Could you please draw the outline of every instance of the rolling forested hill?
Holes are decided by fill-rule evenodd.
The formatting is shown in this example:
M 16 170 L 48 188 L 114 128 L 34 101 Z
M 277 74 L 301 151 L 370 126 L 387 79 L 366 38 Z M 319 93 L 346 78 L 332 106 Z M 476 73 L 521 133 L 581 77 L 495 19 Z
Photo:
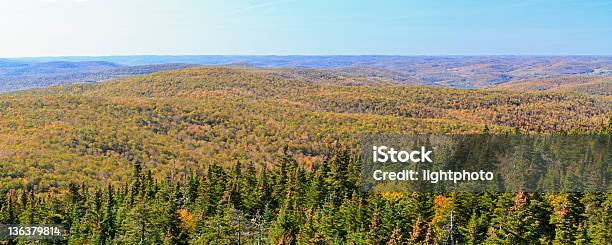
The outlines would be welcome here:
M 253 163 L 259 168 L 272 164 L 277 153 L 285 144 L 300 163 L 308 167 L 321 162 L 337 147 L 356 147 L 361 136 L 370 133 L 430 132 L 441 133 L 479 133 L 487 127 L 494 132 L 591 132 L 609 129 L 611 110 L 610 100 L 586 95 L 542 92 L 531 93 L 500 91 L 474 90 L 395 85 L 384 81 L 372 82 L 362 77 L 324 71 L 297 69 L 261 69 L 216 67 L 183 69 L 95 84 L 82 84 L 19 92 L 0 96 L 0 176 L 4 188 L 27 187 L 43 190 L 52 190 L 71 181 L 101 182 L 120 181 L 126 177 L 132 163 L 138 161 L 161 177 L 200 170 L 213 163 L 225 163 L 229 158 Z
M 512 90 L 519 91 L 547 91 L 570 92 L 575 92 L 595 95 L 608 96 L 608 97 L 612 96 L 612 77 L 608 76 L 562 76 L 545 78 L 533 79 L 522 81 L 515 81 L 490 87 L 493 89 Z
M 360 137 L 372 133 L 560 133 L 610 133 L 612 106 L 609 97 L 577 93 L 459 89 L 425 86 L 400 85 L 384 77 L 372 77 L 366 69 L 358 72 L 300 69 L 261 69 L 238 67 L 197 67 L 161 72 L 100 83 L 78 84 L 0 94 L 0 224 L 55 224 L 65 231 L 62 239 L 36 241 L 43 244 L 443 244 L 452 241 L 464 244 L 606 244 L 610 239 L 612 196 L 608 193 L 435 193 L 364 193 L 360 191 L 360 160 L 355 156 Z M 0 244 L 26 244 L 29 240 L 0 240 Z

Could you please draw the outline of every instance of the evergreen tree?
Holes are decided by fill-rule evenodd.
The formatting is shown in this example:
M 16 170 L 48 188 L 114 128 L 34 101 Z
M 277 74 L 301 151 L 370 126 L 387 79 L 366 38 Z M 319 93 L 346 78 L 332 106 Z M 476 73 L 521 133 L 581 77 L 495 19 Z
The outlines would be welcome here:
M 563 244 L 571 244 L 578 238 L 580 226 L 583 222 L 582 218 L 583 208 L 580 202 L 580 197 L 575 193 L 559 193 L 561 194 L 552 195 L 551 198 L 552 199 L 551 204 L 553 207 L 553 212 L 551 216 L 551 222 L 555 227 L 554 243 Z
M 188 244 L 188 236 L 187 231 L 183 230 L 181 226 L 181 220 L 178 213 L 179 204 L 181 197 L 180 193 L 180 189 L 177 184 L 177 186 L 163 207 L 160 225 L 163 227 L 164 234 L 163 243 L 166 244 Z
M 550 240 L 551 234 L 551 229 L 549 224 L 545 221 L 550 219 L 550 211 L 545 206 L 544 200 L 537 194 L 533 195 L 521 192 L 519 193 L 507 193 L 500 196 L 498 200 L 498 204 L 493 215 L 486 242 L 489 243 L 530 243 L 528 244 L 538 243 Z
M 612 195 L 609 193 L 586 193 L 580 202 L 583 203 L 584 207 L 585 224 L 586 228 L 582 228 L 587 231 L 587 239 L 584 243 L 600 244 L 604 244 L 607 242 L 612 241 L 612 235 L 610 232 L 610 227 L 612 223 Z
M 143 197 L 139 197 L 134 200 L 133 206 L 122 221 L 122 229 L 125 233 L 118 237 L 118 242 L 126 244 L 138 244 L 142 245 L 149 244 L 160 244 L 162 240 L 159 238 L 160 233 L 155 230 L 152 221 L 154 215 L 151 208 Z
M 100 228 L 100 244 L 107 244 L 115 238 L 116 227 L 115 214 L 115 203 L 112 185 L 108 185 L 106 193 L 106 198 L 105 205 L 103 209 L 103 217 L 101 221 Z

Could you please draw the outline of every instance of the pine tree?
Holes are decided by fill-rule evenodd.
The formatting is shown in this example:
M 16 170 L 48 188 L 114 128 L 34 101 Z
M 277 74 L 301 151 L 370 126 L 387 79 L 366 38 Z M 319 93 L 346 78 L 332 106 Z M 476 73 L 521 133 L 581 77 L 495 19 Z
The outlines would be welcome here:
M 612 235 L 609 230 L 612 223 L 612 195 L 609 193 L 586 193 L 582 199 L 581 202 L 584 206 L 585 223 L 587 235 L 587 239 L 584 243 L 600 244 L 604 244 L 607 242 L 612 241 Z
M 70 211 L 69 215 L 70 217 L 68 225 L 70 228 L 70 234 L 74 234 L 74 236 L 71 235 L 71 239 L 76 240 L 74 241 L 79 242 L 81 238 L 79 235 L 83 233 L 82 229 L 84 228 L 81 221 L 85 213 L 85 204 L 86 196 L 83 195 L 81 191 L 82 189 L 77 184 L 71 183 L 68 188 L 69 190 L 68 197 L 69 201 L 68 206 Z
M 294 212 L 286 209 L 288 205 L 284 205 L 286 206 L 280 210 L 276 220 L 272 223 L 270 233 L 270 240 L 275 244 L 296 244 L 296 237 L 299 230 L 299 224 Z
M 215 214 L 215 209 L 220 203 L 224 193 L 225 193 L 225 189 L 227 185 L 227 179 L 226 174 L 223 169 L 219 165 L 214 164 L 209 167 L 207 175 L 206 182 L 206 194 L 204 195 L 209 201 L 208 209 L 206 213 L 210 215 L 211 214 Z
M 4 215 L 0 217 L 1 218 L 2 218 L 1 222 L 5 224 L 18 224 L 17 215 L 18 211 L 15 209 L 17 209 L 16 204 L 17 206 L 16 199 L 16 193 L 14 189 L 11 189 L 6 192 L 6 199 L 5 197 L 6 204 L 4 205 L 5 209 L 0 212 Z M 8 239 L 6 244 L 12 245 L 17 244 L 17 241 L 13 239 Z
M 490 228 L 488 234 L 487 243 L 531 243 L 529 244 L 551 241 L 551 228 L 547 221 L 550 216 L 549 210 L 545 206 L 544 200 L 537 194 L 531 195 L 527 193 L 519 192 L 521 193 L 507 193 L 500 196 L 498 200 L 498 204 L 493 215 Z
M 340 199 L 346 195 L 348 195 L 348 189 L 352 186 L 347 183 L 348 177 L 349 176 L 348 169 L 349 162 L 351 161 L 349 155 L 344 150 L 343 152 L 335 153 L 332 157 L 329 162 L 329 172 L 325 179 L 327 187 L 332 194 L 331 196 L 336 197 L 333 201 L 335 205 L 340 205 Z
M 100 190 L 96 189 L 93 196 L 88 205 L 89 207 L 85 218 L 88 225 L 86 229 L 86 233 L 91 236 L 88 239 L 91 243 L 96 244 L 105 244 L 102 240 L 106 240 L 103 230 L 103 207 L 102 194 Z
M 367 221 L 366 217 L 364 213 L 364 207 L 361 196 L 357 192 L 353 192 L 353 194 L 349 200 L 349 198 L 345 198 L 342 204 L 338 209 L 338 216 L 340 216 L 339 221 L 343 231 L 344 235 L 354 235 L 355 239 L 359 236 L 365 235 L 360 233 L 365 233 L 368 223 L 363 221 Z
M 229 177 L 229 181 L 223 197 L 223 203 L 230 203 L 234 207 L 238 209 L 242 208 L 242 199 L 241 195 L 242 181 L 241 165 L 240 162 L 236 162 L 232 169 Z
M 116 230 L 115 229 L 116 225 L 115 216 L 115 202 L 114 198 L 113 189 L 110 183 L 107 188 L 105 205 L 103 209 L 103 217 L 100 226 L 100 244 L 107 244 L 115 238 L 115 234 Z
M 131 196 L 134 197 L 139 195 L 143 189 L 142 186 L 143 179 L 142 172 L 142 165 L 139 160 L 134 163 L 134 170 L 132 178 L 131 192 Z
M 271 208 L 277 208 L 284 203 L 284 199 L 286 196 L 288 175 L 290 171 L 288 168 L 295 160 L 289 155 L 288 151 L 288 147 L 285 145 L 283 148 L 282 153 L 277 159 L 276 168 L 275 166 L 273 177 L 272 199 Z
M 164 233 L 163 244 L 188 244 L 188 235 L 186 231 L 182 229 L 181 224 L 181 220 L 179 217 L 178 209 L 180 204 L 181 195 L 180 192 L 180 188 L 177 184 L 173 192 L 168 199 L 163 208 L 161 219 L 161 224 L 160 224 L 163 228 Z
M 485 236 L 488 229 L 488 225 L 491 214 L 495 206 L 494 197 L 491 193 L 484 193 L 480 194 L 472 193 L 452 193 L 454 205 L 455 218 L 458 229 L 458 239 L 470 244 L 480 244 L 484 242 Z
M 268 170 L 265 167 L 261 172 L 259 177 L 257 181 L 257 186 L 256 191 L 253 196 L 258 200 L 258 205 L 256 206 L 256 210 L 263 214 L 265 209 L 270 209 L 272 193 L 272 189 L 271 182 L 269 178 Z M 265 220 L 270 221 L 269 218 Z
M 186 206 L 191 206 L 195 204 L 197 199 L 200 185 L 200 179 L 196 174 L 192 173 L 191 173 L 188 178 L 187 189 L 185 197 L 186 202 Z
M 555 234 L 553 242 L 557 244 L 569 244 L 574 242 L 579 234 L 580 225 L 583 222 L 581 214 L 585 211 L 580 202 L 580 197 L 575 193 L 561 193 L 551 196 L 551 204 L 553 207 L 553 211 L 550 222 L 555 226 Z
M 120 236 L 118 242 L 126 244 L 138 244 L 142 245 L 149 244 L 161 244 L 160 233 L 154 230 L 155 226 L 151 222 L 154 216 L 151 208 L 144 198 L 139 197 L 134 200 L 133 207 L 129 211 L 123 220 L 122 229 L 125 233 Z
M 486 222 L 481 214 L 480 216 L 477 212 L 473 212 L 470 217 L 465 227 L 460 227 L 459 231 L 464 240 L 466 244 L 483 244 L 487 228 Z
M 242 202 L 242 208 L 246 213 L 253 214 L 258 210 L 262 210 L 263 206 L 260 202 L 259 196 L 260 196 L 258 185 L 257 175 L 254 163 L 250 162 L 247 166 L 246 173 L 245 171 L 240 191 Z
M 332 243 L 339 243 L 339 238 L 346 235 L 339 218 L 340 215 L 335 207 L 333 203 L 333 197 L 328 197 L 317 213 L 315 221 L 315 226 L 317 230 L 316 235 L 320 240 L 326 241 Z

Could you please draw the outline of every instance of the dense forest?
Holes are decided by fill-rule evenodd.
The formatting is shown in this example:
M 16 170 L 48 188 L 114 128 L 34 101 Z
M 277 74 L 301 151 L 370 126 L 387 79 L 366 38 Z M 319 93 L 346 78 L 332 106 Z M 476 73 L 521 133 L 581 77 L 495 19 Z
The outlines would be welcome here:
M 66 230 L 67 240 L 58 242 L 72 244 L 551 244 L 608 244 L 611 239 L 612 197 L 609 193 L 417 193 L 360 193 L 359 188 L 359 161 L 345 152 L 338 152 L 312 171 L 307 170 L 285 152 L 278 155 L 274 168 L 257 172 L 253 163 L 245 164 L 236 160 L 228 171 L 213 163 L 205 172 L 178 177 L 172 176 L 162 180 L 156 179 L 136 161 L 130 178 L 119 185 L 93 188 L 85 184 L 73 183 L 67 186 L 67 193 L 61 196 L 42 194 L 26 190 L 11 190 L 0 196 L 0 223 L 17 224 L 60 223 Z M 27 243 L 23 240 L 8 243 Z
M 289 150 L 301 164 L 309 168 L 318 163 L 340 144 L 355 149 L 363 135 L 378 133 L 479 133 L 487 126 L 492 133 L 515 132 L 550 132 L 585 133 L 609 130 L 611 105 L 608 99 L 578 94 L 546 93 L 525 93 L 501 91 L 469 90 L 373 83 L 353 77 L 312 70 L 289 69 L 203 68 L 191 68 L 96 84 L 85 84 L 26 91 L 0 96 L 0 178 L 4 188 L 31 188 L 50 192 L 72 181 L 92 183 L 118 183 L 125 179 L 127 166 L 137 160 L 160 177 L 204 168 L 214 162 L 224 164 L 229 159 L 254 162 L 258 169 L 269 166 L 282 145 L 288 145 Z
M 549 91 L 572 92 L 586 93 L 586 94 L 606 96 L 612 96 L 612 77 L 608 76 L 592 76 L 576 75 L 574 76 L 560 76 L 525 80 L 506 83 L 490 87 L 493 89 L 511 90 L 520 91 Z
M 609 134 L 612 126 L 612 104 L 608 97 L 579 93 L 502 91 L 398 85 L 383 79 L 373 81 L 366 76 L 307 69 L 261 69 L 230 67 L 197 67 L 93 84 L 80 84 L 17 92 L 0 96 L 0 224 L 63 224 L 69 235 L 68 239 L 57 243 L 84 244 L 268 244 L 438 244 L 442 243 L 479 244 L 523 244 L 550 243 L 609 244 L 611 194 L 605 193 L 360 193 L 358 147 L 362 136 L 380 133 L 422 133 L 455 134 L 467 133 L 560 134 Z

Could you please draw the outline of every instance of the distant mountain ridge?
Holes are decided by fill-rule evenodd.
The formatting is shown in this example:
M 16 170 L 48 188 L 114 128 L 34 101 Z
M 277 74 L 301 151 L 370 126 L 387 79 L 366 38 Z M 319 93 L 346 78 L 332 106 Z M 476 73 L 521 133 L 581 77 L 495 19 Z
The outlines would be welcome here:
M 106 61 L 85 61 L 79 62 L 57 61 L 48 62 L 27 64 L 22 64 L 14 68 L 16 69 L 4 69 L 4 72 L 0 71 L 0 75 L 5 76 L 23 76 L 46 75 L 57 74 L 74 73 L 86 71 L 100 71 L 124 66 Z
M 148 74 L 159 71 L 185 68 L 195 66 L 190 64 L 174 64 L 144 65 L 132 66 L 122 65 L 106 61 L 55 61 L 36 63 L 26 63 L 3 60 L 0 59 L 0 92 L 5 92 L 67 84 L 95 82 L 124 77 L 138 75 Z
M 537 79 L 545 79 L 563 76 L 590 76 L 599 77 L 612 76 L 612 57 L 606 56 L 394 56 L 374 55 L 352 56 L 240 56 L 206 55 L 165 56 L 147 55 L 143 56 L 111 56 L 95 57 L 91 56 L 75 57 L 47 57 L 0 59 L 0 92 L 70 83 L 100 81 L 98 78 L 89 76 L 82 78 L 82 74 L 105 73 L 114 74 L 112 69 L 138 69 L 142 70 L 143 66 L 171 69 L 197 65 L 232 65 L 263 68 L 298 68 L 323 69 L 351 76 L 358 76 L 372 82 L 389 81 L 400 84 L 438 86 L 457 88 L 475 88 L 494 87 L 501 84 Z M 114 75 L 99 75 L 105 79 L 119 77 Z M 147 74 L 124 72 L 122 76 Z M 183 64 L 173 68 L 170 64 Z M 149 69 L 151 73 L 157 69 Z

